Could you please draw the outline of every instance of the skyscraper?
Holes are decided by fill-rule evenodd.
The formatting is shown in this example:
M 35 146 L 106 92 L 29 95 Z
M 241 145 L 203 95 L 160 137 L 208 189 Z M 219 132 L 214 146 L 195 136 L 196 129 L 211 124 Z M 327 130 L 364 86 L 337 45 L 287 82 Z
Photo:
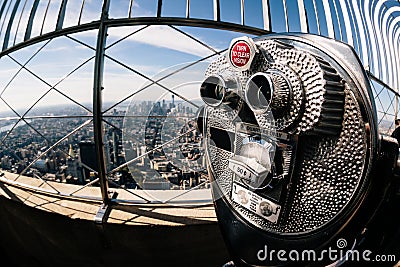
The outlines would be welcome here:
M 92 142 L 81 142 L 79 143 L 80 153 L 80 157 L 82 164 L 86 165 L 87 166 L 96 171 L 98 171 L 99 167 L 98 162 L 96 158 L 95 144 Z M 83 165 L 83 169 L 84 179 L 86 180 L 91 179 L 90 177 L 90 173 L 91 171 Z

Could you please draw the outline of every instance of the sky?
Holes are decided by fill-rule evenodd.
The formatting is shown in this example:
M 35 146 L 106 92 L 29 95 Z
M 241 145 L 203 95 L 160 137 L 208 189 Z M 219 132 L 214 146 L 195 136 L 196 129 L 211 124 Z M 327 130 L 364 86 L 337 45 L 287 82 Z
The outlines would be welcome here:
M 191 27 L 176 27 L 179 31 L 167 26 L 151 26 L 144 29 L 142 25 L 125 27 L 109 28 L 108 33 L 105 66 L 103 100 L 107 105 L 117 103 L 148 84 L 150 79 L 160 78 L 171 71 L 211 55 L 228 47 L 230 40 L 243 34 L 228 31 Z M 22 49 L 0 59 L 0 96 L 22 116 L 31 106 L 40 107 L 49 103 L 64 104 L 76 102 L 83 103 L 90 109 L 93 95 L 94 48 L 96 44 L 97 30 L 87 31 L 53 39 L 49 42 L 45 41 Z M 178 88 L 181 83 L 185 89 L 180 94 L 189 99 L 199 98 L 198 85 L 203 78 L 206 67 L 216 57 L 212 57 L 207 60 L 186 70 L 161 81 L 162 86 Z M 156 16 L 157 0 L 135 0 L 129 11 L 130 0 L 111 0 L 109 17 L 115 19 L 129 17 Z M 270 1 L 272 30 L 277 32 L 286 31 L 287 26 L 292 31 L 300 31 L 297 1 L 286 1 L 288 13 L 288 26 L 284 18 L 284 2 L 280 0 Z M 79 18 L 81 23 L 87 23 L 99 19 L 102 1 L 94 0 L 87 0 L 80 18 L 81 1 L 68 1 L 63 28 L 77 25 Z M 32 36 L 52 31 L 56 23 L 61 0 L 52 0 L 48 8 L 46 19 L 43 23 L 48 1 L 41 1 L 33 23 Z M 34 0 L 28 0 L 25 6 L 21 5 L 17 12 L 17 18 L 21 17 L 21 21 L 12 27 L 9 45 L 23 41 L 24 27 L 28 20 L 30 9 Z M 221 21 L 241 24 L 240 0 L 220 0 Z M 245 23 L 250 26 L 263 28 L 261 0 L 245 1 Z M 213 0 L 191 0 L 190 18 L 213 19 Z M 186 0 L 163 0 L 162 16 L 177 17 L 186 17 Z M 163 90 L 160 86 L 152 86 L 148 89 L 126 100 L 157 100 Z M 313 6 L 313 0 L 304 0 L 308 21 L 317 21 L 312 11 L 323 8 L 320 0 L 316 1 L 317 6 Z M 319 29 L 310 23 L 310 33 L 328 34 L 326 24 L 322 23 Z M 344 19 L 341 15 L 333 20 L 336 36 L 341 36 L 345 41 L 345 32 L 339 32 L 337 25 Z M 2 40 L 7 24 L 0 21 L 0 40 Z M 0 101 L 0 113 L 11 109 L 4 103 Z M 211 49 L 188 37 L 187 34 L 206 44 Z M 330 5 L 337 4 L 339 0 L 328 0 Z M 26 64 L 28 71 L 20 67 Z M 30 59 L 31 55 L 37 52 L 36 56 Z M 62 94 L 68 95 L 71 99 L 65 98 Z M 320 21 L 326 18 L 319 16 Z M 136 31 L 132 36 L 126 37 Z M 51 89 L 53 85 L 57 90 Z
M 52 103 L 61 104 L 74 103 L 70 100 L 61 95 L 66 94 L 73 100 L 91 108 L 93 86 L 94 50 L 96 43 L 97 31 L 93 30 L 63 37 L 55 38 L 49 42 L 45 41 L 22 49 L 0 59 L 0 96 L 20 115 L 24 114 L 31 106 L 36 104 L 30 113 L 34 113 L 35 109 Z M 175 69 L 210 56 L 214 53 L 227 48 L 231 39 L 243 35 L 227 31 L 188 27 L 176 27 L 181 31 L 205 43 L 209 48 L 168 26 L 151 26 L 143 29 L 143 26 L 131 26 L 127 27 L 108 28 L 107 46 L 112 45 L 106 51 L 103 97 L 103 102 L 108 104 L 118 102 L 149 83 L 149 79 L 156 77 L 162 78 L 160 73 L 168 74 L 169 69 Z M 215 58 L 211 58 L 206 61 L 189 68 L 160 82 L 163 86 L 179 88 L 179 84 L 184 84 L 185 91 L 181 93 L 185 98 L 194 99 L 199 98 L 198 87 L 203 78 L 206 67 Z M 154 16 L 156 1 L 143 1 L 137 0 L 133 6 L 132 13 L 136 16 Z M 101 5 L 100 1 L 85 1 L 85 7 L 80 21 L 87 22 L 97 19 Z M 80 5 L 79 1 L 69 1 L 66 12 L 64 27 L 72 26 L 77 24 Z M 110 17 L 115 18 L 126 17 L 129 7 L 129 1 L 119 1 L 111 1 L 110 12 Z M 56 23 L 55 16 L 49 16 L 43 25 L 40 20 L 34 20 L 32 35 L 49 32 Z M 154 86 L 130 99 L 139 100 L 156 100 L 160 95 L 161 86 Z M 212 1 L 193 1 L 193 15 L 202 18 L 203 11 L 211 8 Z M 173 8 L 183 1 L 165 1 L 165 14 L 169 16 L 181 16 L 179 9 Z M 38 6 L 37 17 L 43 17 L 47 3 L 43 2 Z M 52 1 L 48 11 L 49 14 L 56 11 L 60 1 Z M 1 101 L 0 106 L 0 112 L 11 109 Z M 113 43 L 136 31 L 139 32 L 115 44 Z M 22 39 L 23 33 L 18 33 L 15 38 L 16 42 Z M 30 60 L 31 54 L 38 53 Z M 26 69 L 21 69 L 21 65 L 25 65 Z M 141 74 L 132 72 L 131 68 Z M 51 89 L 54 84 L 57 90 Z M 80 44 L 77 40 L 87 45 Z M 9 112 L 9 117 L 14 114 Z M 25 20 L 21 20 L 22 26 Z M 192 85 L 188 86 L 189 81 Z

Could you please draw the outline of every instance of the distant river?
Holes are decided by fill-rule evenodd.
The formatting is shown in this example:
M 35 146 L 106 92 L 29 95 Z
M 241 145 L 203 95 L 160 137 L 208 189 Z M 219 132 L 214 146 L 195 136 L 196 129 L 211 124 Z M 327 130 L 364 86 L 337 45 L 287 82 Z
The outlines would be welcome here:
M 15 123 L 11 123 L 11 124 L 1 127 L 0 128 L 0 133 L 6 132 L 12 129 Z M 21 126 L 26 125 L 25 121 L 21 120 L 17 125 L 16 127 L 20 127 Z

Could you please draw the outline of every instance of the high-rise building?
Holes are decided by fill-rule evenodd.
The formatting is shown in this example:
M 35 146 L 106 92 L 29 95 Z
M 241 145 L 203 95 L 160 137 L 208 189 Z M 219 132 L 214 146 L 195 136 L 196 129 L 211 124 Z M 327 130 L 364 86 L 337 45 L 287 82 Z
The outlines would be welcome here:
M 83 169 L 84 179 L 87 180 L 91 179 L 90 172 L 92 171 L 85 167 L 85 165 L 96 171 L 98 171 L 99 167 L 98 162 L 96 157 L 95 144 L 92 142 L 85 141 L 87 142 L 81 142 L 79 143 L 80 153 L 80 158 L 83 165 Z
M 82 172 L 82 168 L 79 160 L 78 155 L 76 155 L 74 150 L 71 143 L 70 143 L 69 148 L 68 155 L 69 155 L 66 160 L 67 169 L 66 170 L 66 176 L 70 176 L 74 179 L 72 180 L 75 181 L 79 184 L 83 184 L 84 182 Z
M 113 151 L 112 152 L 113 156 L 113 160 L 114 166 L 118 166 L 119 164 L 119 156 L 118 158 L 119 152 L 119 137 L 116 130 L 113 127 L 112 132 L 112 147 Z

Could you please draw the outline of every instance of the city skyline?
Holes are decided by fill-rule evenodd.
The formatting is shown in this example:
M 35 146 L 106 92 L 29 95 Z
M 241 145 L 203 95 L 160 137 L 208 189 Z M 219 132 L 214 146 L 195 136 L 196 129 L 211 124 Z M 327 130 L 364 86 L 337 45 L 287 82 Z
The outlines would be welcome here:
M 2 150 L 0 154 L 1 169 L 26 176 L 40 177 L 44 180 L 83 185 L 92 181 L 91 171 L 98 169 L 96 161 L 93 157 L 94 153 L 93 125 L 89 123 L 74 134 L 67 138 L 63 137 L 80 125 L 84 124 L 88 117 L 84 116 L 80 110 L 73 106 L 66 106 L 62 109 L 54 107 L 45 109 L 50 115 L 59 116 L 65 112 L 69 115 L 75 114 L 76 117 L 49 120 L 41 118 L 34 118 L 18 124 L 15 128 L 13 124 L 0 127 L 0 129 L 6 128 L 6 131 L 0 131 L 0 139 L 2 139 Z M 186 105 L 182 101 L 176 102 L 172 96 L 172 100 L 154 103 L 150 101 L 134 102 L 129 105 L 126 110 L 113 109 L 111 117 L 105 119 L 105 142 L 107 169 L 110 171 L 162 144 L 161 140 L 166 138 L 170 140 L 176 137 L 176 127 L 180 128 L 195 115 L 193 109 Z M 117 172 L 110 173 L 109 179 L 122 186 L 127 188 L 168 189 L 173 188 L 177 189 L 182 181 L 190 180 L 191 175 L 197 175 L 192 166 L 187 161 L 178 139 L 172 145 L 164 147 L 166 154 L 161 149 L 159 154 L 155 154 L 150 157 L 144 157 L 128 164 L 129 171 L 122 169 Z M 168 115 L 172 112 L 172 120 L 164 121 L 163 117 L 151 119 L 155 115 Z M 159 137 L 149 139 L 147 134 L 149 130 L 158 132 Z M 156 184 L 155 179 L 166 179 L 162 186 Z M 186 179 L 183 173 L 191 173 Z M 149 141 L 160 140 L 150 145 Z M 155 119 L 156 124 L 148 123 Z M 173 125 L 180 120 L 183 120 L 175 126 Z M 62 141 L 52 148 L 53 144 Z M 125 118 L 126 111 L 130 112 Z M 202 162 L 204 171 L 204 158 Z M 143 122 L 147 127 L 142 127 Z M 198 185 L 198 180 L 193 184 Z M 151 185 L 147 185 L 150 181 Z

